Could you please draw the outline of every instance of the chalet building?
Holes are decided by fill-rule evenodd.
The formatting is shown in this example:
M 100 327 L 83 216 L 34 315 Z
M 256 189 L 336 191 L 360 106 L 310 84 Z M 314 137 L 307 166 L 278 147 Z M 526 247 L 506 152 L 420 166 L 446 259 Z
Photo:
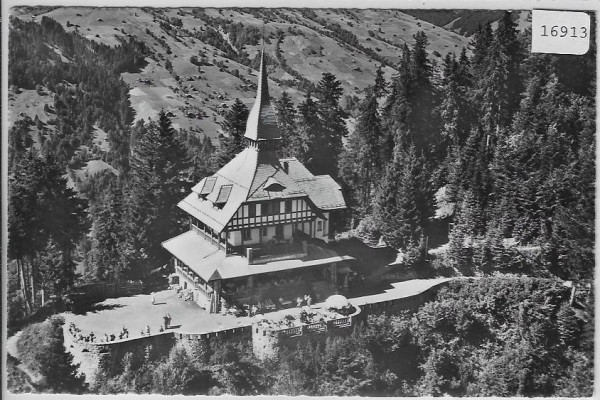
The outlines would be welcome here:
M 347 286 L 351 256 L 338 254 L 329 244 L 331 214 L 347 208 L 340 187 L 329 175 L 314 175 L 295 158 L 278 159 L 276 153 L 281 141 L 275 112 L 270 103 L 267 74 L 263 54 L 260 67 L 257 98 L 249 114 L 244 140 L 245 149 L 213 175 L 205 178 L 192 188 L 192 192 L 177 205 L 190 216 L 190 230 L 161 244 L 171 254 L 179 284 L 194 301 L 214 313 L 232 304 L 257 306 L 262 309 L 294 305 L 298 296 L 311 295 L 314 300 L 321 300 Z

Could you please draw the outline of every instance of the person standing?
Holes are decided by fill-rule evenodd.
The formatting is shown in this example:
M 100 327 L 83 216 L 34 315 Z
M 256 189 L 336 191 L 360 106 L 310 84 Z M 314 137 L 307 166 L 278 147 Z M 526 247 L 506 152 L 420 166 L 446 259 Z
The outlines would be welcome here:
M 155 294 L 153 291 L 151 294 L 151 299 L 152 305 L 155 305 Z

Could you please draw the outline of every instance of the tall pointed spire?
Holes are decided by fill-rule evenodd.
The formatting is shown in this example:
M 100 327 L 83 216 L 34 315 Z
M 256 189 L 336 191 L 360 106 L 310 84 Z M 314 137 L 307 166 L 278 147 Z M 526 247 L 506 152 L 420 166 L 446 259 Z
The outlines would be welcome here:
M 268 80 L 264 46 L 264 26 L 263 28 L 263 48 L 261 52 L 260 66 L 256 99 L 254 104 L 249 114 L 246 127 L 245 138 L 249 139 L 249 145 L 256 145 L 259 149 L 263 147 L 268 148 L 272 148 L 276 145 L 273 142 L 280 138 L 280 134 L 276 118 L 276 114 L 270 102 L 270 97 L 268 87 Z M 266 142 L 261 146 L 259 142 Z

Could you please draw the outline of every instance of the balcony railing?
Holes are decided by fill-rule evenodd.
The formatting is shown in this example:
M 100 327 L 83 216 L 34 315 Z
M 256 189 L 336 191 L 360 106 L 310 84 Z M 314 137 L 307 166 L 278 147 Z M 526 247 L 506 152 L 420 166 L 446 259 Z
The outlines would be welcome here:
M 331 321 L 331 322 L 334 326 L 339 328 L 348 327 L 352 325 L 351 319 L 350 317 L 346 317 L 344 318 L 336 319 Z
M 281 333 L 280 334 L 291 337 L 298 336 L 302 335 L 302 326 L 298 326 L 296 327 L 286 328 L 279 331 Z
M 352 319 L 349 315 L 349 317 L 338 318 L 327 321 L 321 321 L 313 323 L 307 324 L 303 324 L 299 326 L 292 327 L 288 327 L 278 330 L 278 333 L 281 335 L 291 337 L 300 336 L 306 333 L 315 333 L 324 332 L 328 330 L 328 326 L 336 328 L 346 328 L 352 326 Z
M 270 262 L 301 258 L 306 256 L 308 251 L 308 245 L 306 241 L 300 241 L 292 243 L 282 243 L 263 245 L 255 244 L 244 246 L 232 246 L 229 253 L 236 253 L 246 257 L 248 260 L 248 264 L 260 264 Z

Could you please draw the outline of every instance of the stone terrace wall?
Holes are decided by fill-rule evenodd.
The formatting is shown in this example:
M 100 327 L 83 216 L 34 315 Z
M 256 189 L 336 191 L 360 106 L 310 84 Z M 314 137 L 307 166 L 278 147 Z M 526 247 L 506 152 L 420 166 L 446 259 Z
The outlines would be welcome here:
M 349 334 L 353 326 L 366 319 L 369 314 L 382 313 L 394 315 L 406 310 L 415 311 L 423 304 L 434 299 L 439 289 L 445 283 L 441 283 L 413 296 L 382 301 L 377 303 L 365 304 L 360 305 L 359 312 L 351 317 L 352 325 L 344 328 L 329 326 L 325 332 L 305 333 L 295 337 L 285 337 L 278 332 L 255 323 L 251 326 L 233 328 L 221 331 L 194 334 L 182 333 L 170 331 L 137 338 L 119 340 L 108 343 L 89 343 L 75 340 L 68 330 L 64 330 L 65 346 L 68 351 L 73 354 L 75 364 L 80 364 L 79 371 L 85 374 L 87 383 L 93 382 L 98 371 L 112 373 L 119 370 L 122 357 L 128 352 L 142 352 L 147 346 L 152 345 L 153 351 L 166 356 L 174 345 L 181 344 L 189 353 L 193 357 L 200 362 L 208 362 L 214 344 L 224 341 L 252 341 L 254 354 L 261 359 L 276 357 L 281 346 L 293 346 L 300 341 L 310 339 L 324 340 L 329 336 Z
M 123 357 L 127 352 L 138 354 L 142 353 L 148 346 L 152 346 L 153 352 L 159 355 L 168 354 L 175 342 L 175 340 L 173 332 L 165 332 L 149 336 L 119 340 L 107 343 L 102 342 L 94 343 L 76 340 L 67 330 L 63 330 L 65 346 L 66 350 L 73 355 L 73 364 L 79 364 L 79 372 L 85 374 L 86 378 L 86 382 L 91 383 L 95 380 L 96 376 L 99 372 L 105 372 L 111 375 L 120 368 Z
M 174 332 L 164 332 L 142 337 L 105 342 L 93 343 L 77 340 L 65 329 L 64 336 L 65 348 L 74 356 L 73 363 L 79 365 L 78 371 L 86 375 L 86 382 L 91 383 L 95 380 L 98 373 L 103 372 L 111 375 L 120 370 L 123 357 L 128 351 L 134 354 L 142 354 L 148 346 L 152 346 L 152 351 L 155 356 L 167 355 L 176 344 L 181 344 L 193 358 L 201 362 L 207 362 L 210 356 L 211 348 L 217 343 L 226 340 L 250 341 L 252 337 L 250 325 L 221 331 L 198 334 L 190 334 Z
M 182 345 L 193 358 L 200 362 L 208 362 L 214 345 L 226 341 L 248 341 L 252 340 L 251 326 L 244 326 L 221 331 L 198 334 L 174 333 L 175 342 Z

